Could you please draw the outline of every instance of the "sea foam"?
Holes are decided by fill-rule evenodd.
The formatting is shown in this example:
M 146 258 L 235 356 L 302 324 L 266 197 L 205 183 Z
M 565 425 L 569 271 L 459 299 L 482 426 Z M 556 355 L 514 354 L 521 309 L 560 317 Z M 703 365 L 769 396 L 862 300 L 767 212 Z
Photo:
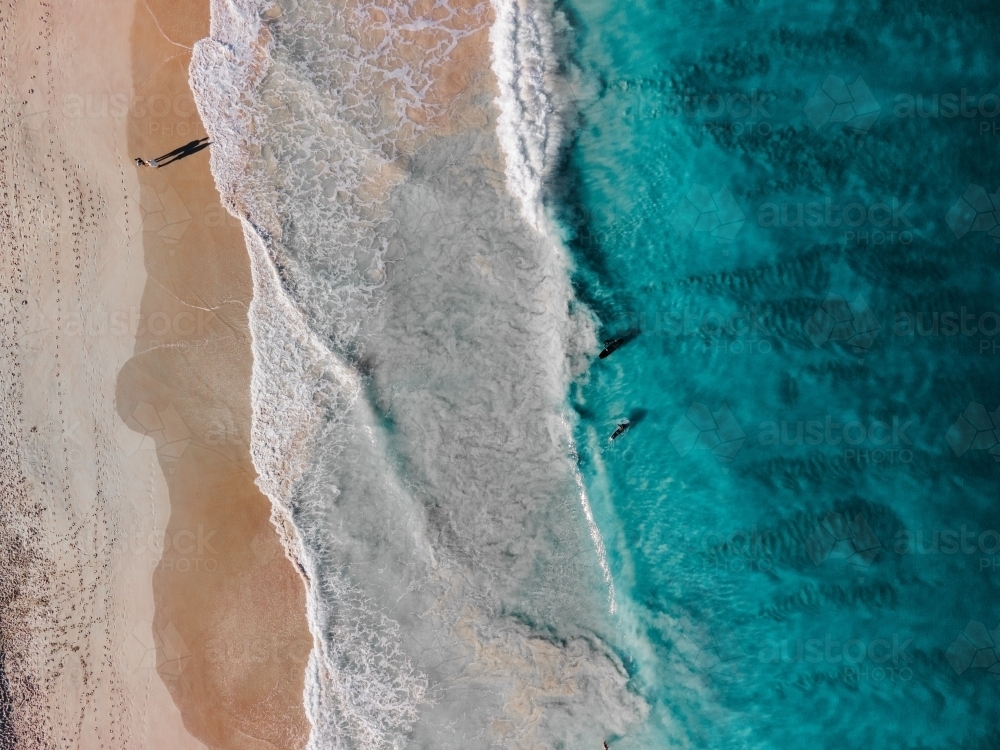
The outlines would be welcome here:
M 559 95 L 558 60 L 553 49 L 552 7 L 522 0 L 493 0 L 496 18 L 490 32 L 490 40 L 493 48 L 492 67 L 499 88 L 497 134 L 504 152 L 508 189 L 522 202 L 526 218 L 539 229 L 543 213 L 543 189 L 557 162 L 562 144 L 566 103 Z
M 191 87 L 214 145 L 210 164 L 225 205 L 243 224 L 253 275 L 252 456 L 282 541 L 308 583 L 308 618 L 315 641 L 305 694 L 314 747 L 400 747 L 410 741 L 442 748 L 574 744 L 625 729 L 645 708 L 628 690 L 624 667 L 602 638 L 615 599 L 600 537 L 572 459 L 571 419 L 563 404 L 566 385 L 595 341 L 587 315 L 569 315 L 572 301 L 564 255 L 545 219 L 544 185 L 557 160 L 562 124 L 548 6 L 495 2 L 490 36 L 499 97 L 487 128 L 434 137 L 426 124 L 440 114 L 428 93 L 434 75 L 456 41 L 489 20 L 489 5 L 476 6 L 462 29 L 444 4 L 435 23 L 362 3 L 337 5 L 291 0 L 278 5 L 212 0 L 212 36 L 196 44 L 191 65 Z M 420 32 L 437 41 L 424 65 L 399 50 Z M 497 138 L 503 146 L 507 190 L 494 184 Z M 363 21 L 379 32 L 372 38 L 357 33 Z

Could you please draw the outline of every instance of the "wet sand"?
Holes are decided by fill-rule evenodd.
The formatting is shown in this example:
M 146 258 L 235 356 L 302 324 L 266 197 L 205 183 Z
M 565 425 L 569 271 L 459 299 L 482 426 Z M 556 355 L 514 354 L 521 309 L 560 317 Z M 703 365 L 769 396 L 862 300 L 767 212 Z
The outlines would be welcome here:
M 240 226 L 221 206 L 209 168 L 208 150 L 159 169 L 133 167 L 142 191 L 130 220 L 141 237 L 148 278 L 140 307 L 145 325 L 136 337 L 135 356 L 121 369 L 117 386 L 117 413 L 133 431 L 153 441 L 169 493 L 170 509 L 163 555 L 153 575 L 155 610 L 153 629 L 160 648 L 157 669 L 191 734 L 213 748 L 299 748 L 308 740 L 309 726 L 303 708 L 304 671 L 313 642 L 306 623 L 304 582 L 284 553 L 270 520 L 271 504 L 254 484 L 255 474 L 249 453 L 251 350 L 246 315 L 251 293 L 249 261 Z M 191 45 L 208 32 L 208 0 L 139 0 L 131 32 L 134 102 L 128 125 L 129 156 L 156 157 L 205 134 L 188 87 L 187 72 Z

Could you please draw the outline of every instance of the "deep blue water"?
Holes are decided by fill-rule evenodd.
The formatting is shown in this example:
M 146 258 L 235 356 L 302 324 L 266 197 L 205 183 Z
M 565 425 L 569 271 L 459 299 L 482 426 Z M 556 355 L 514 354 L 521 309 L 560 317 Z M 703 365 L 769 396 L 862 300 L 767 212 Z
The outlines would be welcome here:
M 561 217 L 571 235 L 577 293 L 601 321 L 601 338 L 634 337 L 573 386 L 581 464 L 609 554 L 619 600 L 618 645 L 652 711 L 647 725 L 621 747 L 804 748 L 985 748 L 1000 746 L 1000 619 L 1000 514 L 998 510 L 1000 395 L 995 374 L 1000 360 L 1000 256 L 993 236 L 1000 186 L 1000 19 L 992 2 L 675 2 L 575 0 L 563 6 L 575 31 L 574 57 L 594 95 L 582 104 L 578 133 L 568 152 Z M 612 444 L 607 439 L 625 417 L 632 426 Z

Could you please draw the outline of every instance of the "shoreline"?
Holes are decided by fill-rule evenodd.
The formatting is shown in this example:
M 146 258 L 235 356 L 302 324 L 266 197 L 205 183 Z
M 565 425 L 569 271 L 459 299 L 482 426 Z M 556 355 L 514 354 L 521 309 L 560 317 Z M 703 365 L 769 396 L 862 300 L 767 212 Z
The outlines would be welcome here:
M 37 653 L 38 695 L 14 695 L 16 721 L 38 735 L 78 736 L 80 747 L 299 748 L 332 732 L 384 739 L 414 730 L 418 742 L 432 742 L 451 706 L 423 700 L 460 686 L 492 693 L 491 704 L 457 703 L 504 737 L 537 718 L 570 654 L 539 642 L 528 628 L 498 615 L 503 586 L 479 590 L 478 576 L 499 576 L 514 585 L 546 551 L 544 540 L 522 540 L 504 552 L 517 530 L 556 512 L 567 481 L 553 428 L 522 433 L 515 414 L 557 410 L 567 351 L 575 346 L 558 248 L 526 220 L 497 125 L 502 87 L 492 68 L 496 5 L 477 0 L 389 7 L 364 18 L 366 6 L 348 3 L 344 18 L 364 21 L 343 38 L 352 54 L 318 63 L 366 65 L 353 95 L 364 94 L 371 122 L 358 126 L 350 102 L 318 101 L 325 150 L 301 159 L 293 141 L 275 139 L 286 120 L 251 122 L 280 128 L 242 140 L 222 122 L 214 148 L 158 170 L 135 166 L 134 157 L 152 158 L 206 133 L 194 102 L 192 56 L 207 48 L 232 61 L 230 43 L 196 45 L 210 30 L 206 0 L 117 0 L 113 24 L 82 8 L 17 16 L 18 52 L 36 50 L 14 74 L 26 110 L 10 125 L 2 181 L 16 196 L 3 228 L 15 248 L 5 269 L 17 344 L 4 361 L 19 390 L 17 440 L 35 449 L 22 464 L 25 495 L 2 543 L 13 549 L 21 538 L 41 538 L 20 587 L 34 596 L 38 623 L 4 637 L 5 653 Z M 371 240 L 352 244 L 348 236 L 318 260 L 336 263 L 352 309 L 323 309 L 323 298 L 300 299 L 280 255 L 297 258 L 268 194 L 241 195 L 232 173 L 212 175 L 218 157 L 243 155 L 280 183 L 300 168 L 328 203 L 303 205 L 339 216 L 305 238 L 322 243 L 343 225 Z M 364 390 L 367 378 L 397 402 L 421 487 L 412 495 L 386 461 L 381 427 Z M 513 435 L 534 475 L 515 488 L 486 461 L 468 477 L 469 460 L 490 455 Z M 573 667 L 574 694 L 598 674 L 618 685 L 621 670 L 611 655 L 580 640 L 590 666 Z M 480 374 L 506 368 L 536 384 L 507 404 L 507 390 L 470 387 Z M 430 373 L 464 383 L 450 409 L 438 401 L 436 386 L 412 388 Z M 435 655 L 419 644 L 439 614 L 455 622 Z M 354 335 L 371 358 L 357 370 L 336 351 Z M 263 93 L 273 101 L 308 97 L 278 76 Z M 463 476 L 495 500 L 478 509 L 461 500 Z M 568 521 L 559 531 L 582 565 L 585 536 Z M 434 461 L 416 431 L 449 425 L 429 438 L 455 466 Z M 265 69 L 259 36 L 245 44 L 250 76 Z M 426 98 L 403 102 L 401 80 L 427 83 Z M 331 504 L 326 469 L 356 502 Z M 449 358 L 473 342 L 479 373 Z M 503 341 L 468 322 L 479 317 L 502 323 Z M 425 505 L 427 492 L 451 504 L 450 519 Z M 489 538 L 477 549 L 474 515 L 483 511 Z M 416 587 L 396 611 L 394 587 L 406 579 Z M 439 290 L 429 296 L 418 269 L 433 267 Z M 396 582 L 382 580 L 381 564 L 400 567 Z M 343 567 L 325 553 L 345 541 Z M 462 437 L 471 421 L 485 423 L 485 434 Z M 321 525 L 339 515 L 347 537 Z M 541 180 L 546 163 L 533 153 L 530 167 Z M 291 23 L 262 32 L 305 33 Z M 455 211 L 434 220 L 437 200 Z M 249 96 L 248 85 L 213 89 Z M 513 78 L 506 91 L 540 83 Z M 382 57 L 384 34 L 393 34 L 388 57 Z M 311 492 L 322 501 L 306 507 L 299 502 Z M 367 545 L 385 531 L 390 546 Z M 380 674 L 354 672 L 377 661 Z M 530 152 L 532 132 L 516 135 Z M 440 328 L 439 314 L 457 316 Z M 263 18 L 279 21 L 272 5 Z
M 122 368 L 118 383 L 118 412 L 128 427 L 153 439 L 169 493 L 171 509 L 163 555 L 152 577 L 155 603 L 154 634 L 163 653 L 156 666 L 190 732 L 213 748 L 298 748 L 305 745 L 311 731 L 303 708 L 304 674 L 313 640 L 306 627 L 305 591 L 299 573 L 283 553 L 271 517 L 271 504 L 254 484 L 255 474 L 249 455 L 251 355 L 247 311 L 250 302 L 249 255 L 240 229 L 221 206 L 205 151 L 161 169 L 135 168 L 142 190 L 142 238 L 148 278 L 141 307 L 150 324 L 145 336 L 137 336 L 135 356 Z M 204 134 L 189 88 L 187 67 L 194 42 L 209 34 L 207 1 L 138 3 L 131 33 L 135 96 L 149 103 L 147 116 L 129 118 L 129 155 L 150 158 Z
M 307 702 L 317 742 L 344 731 L 375 744 L 400 741 L 405 734 L 421 746 L 462 741 L 450 709 L 499 739 L 544 738 L 549 730 L 537 727 L 545 714 L 557 733 L 578 733 L 550 703 L 573 694 L 599 722 L 617 729 L 644 709 L 627 694 L 625 670 L 607 646 L 582 634 L 591 623 L 566 623 L 569 646 L 555 646 L 504 614 L 503 597 L 521 585 L 540 587 L 545 577 L 531 579 L 537 563 L 548 567 L 575 612 L 588 612 L 591 586 L 606 601 L 608 570 L 588 571 L 591 548 L 599 545 L 569 459 L 568 425 L 557 418 L 534 430 L 519 423 L 525 414 L 562 414 L 566 376 L 597 343 L 585 321 L 570 314 L 564 255 L 533 212 L 542 186 L 510 185 L 512 175 L 542 181 L 553 164 L 559 126 L 554 119 L 535 132 L 532 116 L 550 100 L 536 87 L 554 72 L 547 32 L 521 7 L 502 32 L 531 24 L 543 43 L 529 71 L 514 64 L 534 39 L 508 38 L 504 87 L 496 80 L 492 27 L 480 24 L 466 37 L 475 64 L 441 100 L 428 103 L 427 125 L 381 121 L 375 104 L 394 99 L 380 64 L 386 59 L 423 60 L 429 31 L 369 62 L 364 43 L 335 27 L 311 26 L 310 3 L 285 16 L 254 5 L 245 17 L 220 2 L 212 39 L 198 44 L 191 75 L 199 110 L 216 142 L 210 162 L 226 206 L 243 220 L 253 262 L 253 458 L 276 515 L 295 519 L 284 539 L 310 581 L 309 620 L 319 645 L 309 666 Z M 524 120 L 498 134 L 502 93 L 508 105 L 533 86 Z M 492 382 L 470 388 L 485 373 L 516 372 L 530 385 L 519 393 Z M 411 460 L 404 481 L 386 456 L 388 441 Z M 346 111 L 337 87 L 345 65 L 351 73 L 351 111 Z M 491 699 L 436 702 L 434 698 L 459 689 Z M 557 544 L 536 531 L 550 522 L 559 524 Z M 429 73 L 418 65 L 396 75 L 414 81 Z M 342 52 L 328 57 L 296 54 L 325 46 Z M 523 163 L 509 165 L 517 141 L 528 150 Z M 489 3 L 467 18 L 495 20 Z M 390 439 L 379 416 L 391 412 L 395 427 Z M 540 620 L 558 614 L 538 598 Z M 467 502 L 470 484 L 483 502 Z M 430 77 L 448 79 L 445 69 L 437 67 Z M 378 663 L 362 675 L 355 668 Z

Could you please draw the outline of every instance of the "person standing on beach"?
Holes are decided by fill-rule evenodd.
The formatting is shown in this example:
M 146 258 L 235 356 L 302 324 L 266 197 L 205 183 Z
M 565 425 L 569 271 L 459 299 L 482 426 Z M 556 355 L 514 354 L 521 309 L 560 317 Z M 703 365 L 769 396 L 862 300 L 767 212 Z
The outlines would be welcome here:
M 211 145 L 211 141 L 206 137 L 190 142 L 161 156 L 154 159 L 146 160 L 137 157 L 135 160 L 137 166 L 146 166 L 154 168 L 158 168 L 191 155 Z

